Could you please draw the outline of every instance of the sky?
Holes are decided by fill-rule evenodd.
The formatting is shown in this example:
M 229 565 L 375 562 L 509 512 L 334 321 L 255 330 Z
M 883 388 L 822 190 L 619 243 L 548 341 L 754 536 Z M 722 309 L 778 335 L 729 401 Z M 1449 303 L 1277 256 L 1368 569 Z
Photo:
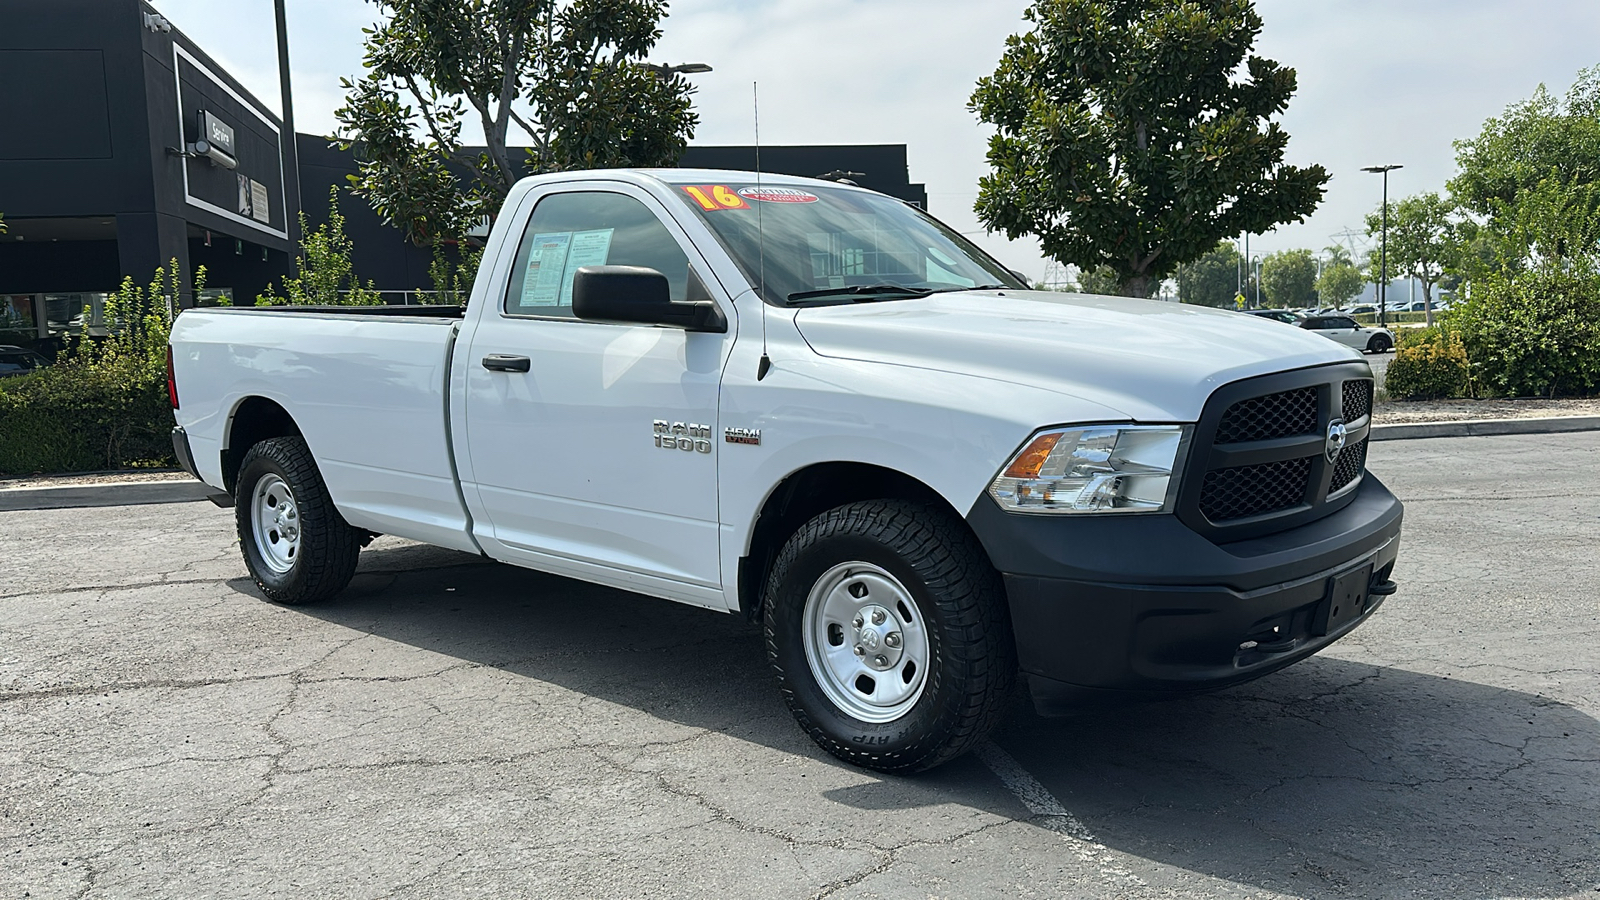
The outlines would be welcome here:
M 907 144 L 910 179 L 927 185 L 931 212 L 1031 279 L 1048 272 L 1035 242 L 986 234 L 972 210 L 990 132 L 965 108 L 976 80 L 992 71 L 1009 35 L 1022 30 L 1025 0 L 674 0 L 652 61 L 710 63 L 715 71 L 691 77 L 701 123 L 691 144 L 753 144 L 753 88 L 759 85 L 761 142 L 765 144 Z M 1285 161 L 1295 165 L 1322 164 L 1332 175 L 1323 204 L 1308 220 L 1250 238 L 1251 255 L 1349 242 L 1340 232 L 1364 230 L 1363 216 L 1381 205 L 1381 177 L 1360 171 L 1364 165 L 1403 164 L 1390 175 L 1390 198 L 1439 189 L 1455 173 L 1453 141 L 1476 136 L 1485 121 L 1544 85 L 1563 93 L 1580 68 L 1600 64 L 1600 2 L 1584 0 L 1256 0 L 1265 25 L 1254 52 L 1297 70 L 1299 90 L 1279 121 L 1291 136 Z M 299 132 L 331 133 L 342 97 L 340 78 L 360 75 L 363 27 L 376 21 L 378 7 L 365 0 L 286 0 L 296 125 Z M 154 0 L 153 4 L 271 108 L 279 108 L 272 0 Z

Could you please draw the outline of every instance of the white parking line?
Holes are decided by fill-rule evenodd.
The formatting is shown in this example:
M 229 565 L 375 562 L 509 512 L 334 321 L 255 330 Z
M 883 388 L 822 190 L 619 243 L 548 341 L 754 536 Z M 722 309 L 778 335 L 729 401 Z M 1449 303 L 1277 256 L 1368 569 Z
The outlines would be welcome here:
M 1047 788 L 1030 774 L 1008 753 L 990 740 L 984 740 L 974 751 L 980 760 L 987 765 L 1002 782 L 1035 817 L 1042 820 L 1038 824 L 1061 835 L 1071 843 L 1080 859 L 1087 863 L 1098 865 L 1102 874 L 1117 880 L 1143 885 L 1144 881 L 1127 868 L 1118 864 L 1110 850 L 1098 841 L 1091 831 L 1054 797 Z

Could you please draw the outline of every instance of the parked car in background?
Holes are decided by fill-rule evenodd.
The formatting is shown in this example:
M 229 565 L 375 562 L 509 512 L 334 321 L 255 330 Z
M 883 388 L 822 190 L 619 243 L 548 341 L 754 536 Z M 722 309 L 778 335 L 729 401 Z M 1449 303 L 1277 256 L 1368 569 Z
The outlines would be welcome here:
M 1246 310 L 1245 312 L 1254 316 L 1271 319 L 1289 324 L 1295 324 L 1300 320 L 1301 316 L 1298 312 L 1284 309 L 1269 309 L 1267 310 Z
M 1393 348 L 1395 342 L 1393 333 L 1382 327 L 1358 325 L 1349 315 L 1320 315 L 1307 317 L 1299 323 L 1300 327 L 1322 335 L 1359 351 L 1377 353 L 1387 352 Z
M 30 350 L 12 345 L 0 345 L 0 377 L 24 375 L 48 364 L 44 357 Z
M 1378 309 L 1375 305 L 1369 304 L 1364 304 L 1353 307 L 1349 310 L 1349 314 L 1353 315 L 1372 314 L 1377 313 Z

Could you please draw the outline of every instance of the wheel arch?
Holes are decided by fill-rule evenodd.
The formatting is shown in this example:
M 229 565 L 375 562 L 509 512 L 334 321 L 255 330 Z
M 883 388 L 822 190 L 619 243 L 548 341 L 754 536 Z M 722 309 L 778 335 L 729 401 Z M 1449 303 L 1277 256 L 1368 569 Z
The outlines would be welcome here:
M 230 494 L 234 491 L 240 467 L 244 457 L 251 447 L 263 440 L 276 437 L 303 436 L 301 430 L 290 413 L 282 405 L 271 399 L 257 395 L 243 398 L 230 415 L 224 433 L 224 443 L 221 452 L 221 469 L 225 488 Z
M 770 491 L 755 518 L 747 551 L 738 562 L 737 589 L 740 612 L 752 620 L 759 618 L 762 592 L 772 565 L 783 545 L 800 526 L 822 512 L 853 502 L 892 499 L 927 503 L 943 510 L 966 528 L 964 517 L 939 492 L 915 477 L 894 469 L 867 463 L 844 461 L 831 461 L 810 464 L 789 474 Z

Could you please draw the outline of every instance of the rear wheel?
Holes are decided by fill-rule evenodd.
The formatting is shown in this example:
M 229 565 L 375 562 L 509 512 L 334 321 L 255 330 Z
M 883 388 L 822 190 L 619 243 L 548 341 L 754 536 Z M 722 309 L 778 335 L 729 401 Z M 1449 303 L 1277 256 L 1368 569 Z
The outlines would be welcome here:
M 346 523 L 334 506 L 310 452 L 302 437 L 282 437 L 265 440 L 253 446 L 243 458 L 235 492 L 236 524 L 245 562 L 257 586 L 269 600 L 286 604 L 300 604 L 325 599 L 343 590 L 354 574 L 363 534 Z
M 851 763 L 887 772 L 913 772 L 931 768 L 960 755 L 985 736 L 998 720 L 1015 678 L 1015 653 L 1000 579 L 968 530 L 944 511 L 928 505 L 897 501 L 870 501 L 840 507 L 812 519 L 785 543 L 768 581 L 764 611 L 767 648 L 786 702 L 799 723 L 823 749 Z
M 1373 353 L 1383 353 L 1389 351 L 1393 345 L 1391 338 L 1385 334 L 1380 333 L 1374 335 L 1369 341 L 1367 349 Z

